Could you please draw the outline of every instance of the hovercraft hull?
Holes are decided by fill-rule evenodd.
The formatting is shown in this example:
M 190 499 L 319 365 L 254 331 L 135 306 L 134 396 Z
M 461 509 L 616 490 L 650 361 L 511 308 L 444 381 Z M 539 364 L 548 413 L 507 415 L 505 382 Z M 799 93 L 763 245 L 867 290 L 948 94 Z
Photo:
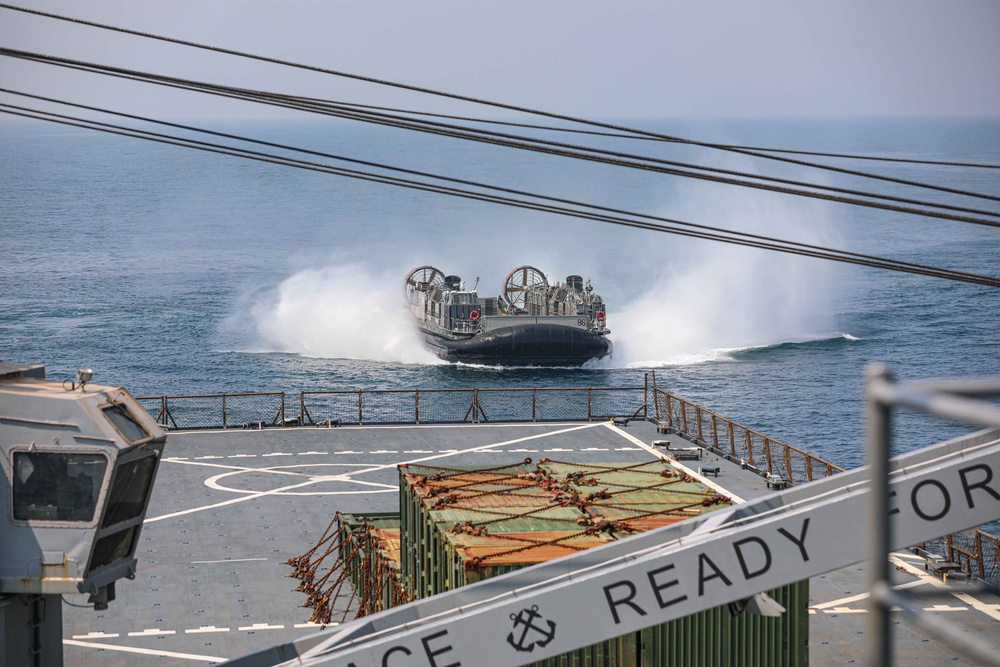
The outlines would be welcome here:
M 611 342 L 604 336 L 579 327 L 550 324 L 532 324 L 498 328 L 466 338 L 448 338 L 425 331 L 425 339 L 437 356 L 445 361 L 492 365 L 517 366 L 579 366 L 588 361 L 610 356 L 612 347 Z

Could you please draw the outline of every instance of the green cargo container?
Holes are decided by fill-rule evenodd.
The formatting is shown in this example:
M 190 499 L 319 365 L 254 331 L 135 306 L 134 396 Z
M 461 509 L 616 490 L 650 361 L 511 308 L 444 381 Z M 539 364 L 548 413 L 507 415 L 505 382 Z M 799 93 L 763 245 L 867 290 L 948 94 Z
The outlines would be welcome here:
M 353 588 L 358 605 L 358 616 L 372 614 L 404 603 L 408 600 L 399 570 L 399 513 L 373 513 L 365 515 L 338 514 L 337 530 L 341 551 L 338 563 Z
M 730 500 L 658 460 L 640 464 L 575 464 L 546 461 L 534 464 L 529 461 L 486 469 L 411 466 L 400 469 L 399 561 L 394 570 L 411 598 L 421 598 L 644 531 L 670 524 L 728 504 Z M 778 619 L 745 614 L 734 617 L 724 606 L 583 648 L 535 664 L 543 667 L 749 665 L 803 666 L 808 664 L 808 580 L 768 592 L 788 610 Z M 373 595 L 371 575 L 359 565 L 358 569 L 361 589 Z

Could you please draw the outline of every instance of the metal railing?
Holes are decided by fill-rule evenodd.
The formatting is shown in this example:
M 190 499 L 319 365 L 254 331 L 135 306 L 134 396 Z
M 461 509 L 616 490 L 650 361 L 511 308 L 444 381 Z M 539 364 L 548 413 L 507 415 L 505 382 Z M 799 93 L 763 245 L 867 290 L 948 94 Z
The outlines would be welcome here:
M 623 416 L 648 420 L 648 385 L 628 387 L 496 388 L 361 390 L 310 390 L 299 392 L 297 414 L 287 415 L 286 392 L 160 396 L 145 396 L 136 398 L 159 424 L 172 429 L 249 428 L 329 424 L 410 424 L 504 422 L 591 421 Z
M 195 429 L 245 427 L 250 425 L 263 426 L 285 425 L 285 392 L 256 392 L 255 393 L 213 394 L 137 397 L 137 401 L 151 415 L 155 415 L 155 421 L 162 426 L 174 429 Z
M 982 380 L 934 381 L 896 383 L 887 367 L 876 364 L 868 369 L 866 380 L 867 442 L 871 481 L 871 501 L 868 520 L 869 613 L 867 623 L 869 642 L 867 664 L 891 667 L 893 660 L 893 633 L 891 613 L 894 608 L 902 609 L 910 621 L 983 665 L 1000 665 L 1000 659 L 991 643 L 952 624 L 945 619 L 927 614 L 922 605 L 932 594 L 892 587 L 889 557 L 893 526 L 890 517 L 896 512 L 891 501 L 897 491 L 890 488 L 890 463 L 893 410 L 906 408 L 954 421 L 989 427 L 1000 427 L 1000 408 L 987 402 L 983 398 L 1000 396 L 1000 377 Z M 955 542 L 956 534 L 943 538 L 951 551 L 956 551 Z M 967 558 L 972 558 L 971 550 L 960 549 Z M 992 471 L 987 468 L 987 482 L 992 479 Z M 992 568 L 996 563 L 996 551 L 992 555 Z M 985 564 L 980 553 L 980 564 L 985 573 Z M 996 492 L 988 487 L 988 493 L 996 498 Z
M 660 425 L 718 453 L 767 474 L 780 474 L 788 484 L 801 484 L 818 478 L 830 476 L 845 469 L 787 443 L 775 439 L 657 387 L 654 374 L 653 388 L 656 420 Z
M 936 554 L 959 566 L 960 571 L 995 585 L 1000 585 L 1000 537 L 980 529 L 954 534 L 916 545 L 927 554 Z
M 304 391 L 300 393 L 300 413 L 303 424 L 337 423 L 342 424 L 401 424 L 562 421 L 575 420 L 592 421 L 621 416 L 648 419 L 646 386 L 628 387 L 416 389 L 408 390 L 352 390 Z

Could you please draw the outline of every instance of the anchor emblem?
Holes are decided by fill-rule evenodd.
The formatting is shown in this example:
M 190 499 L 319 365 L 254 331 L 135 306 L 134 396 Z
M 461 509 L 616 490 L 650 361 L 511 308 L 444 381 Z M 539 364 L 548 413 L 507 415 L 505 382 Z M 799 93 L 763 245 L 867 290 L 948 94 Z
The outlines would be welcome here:
M 553 621 L 543 619 L 548 625 L 548 630 L 533 623 L 537 619 L 541 619 L 541 615 L 537 612 L 539 606 L 535 605 L 528 609 L 524 609 L 516 614 L 511 614 L 510 618 L 514 623 L 514 627 L 522 626 L 521 635 L 519 639 L 515 641 L 514 632 L 509 633 L 507 640 L 518 652 L 524 651 L 531 652 L 536 645 L 544 647 L 554 638 L 556 625 Z M 529 631 L 532 631 L 543 638 L 526 643 Z

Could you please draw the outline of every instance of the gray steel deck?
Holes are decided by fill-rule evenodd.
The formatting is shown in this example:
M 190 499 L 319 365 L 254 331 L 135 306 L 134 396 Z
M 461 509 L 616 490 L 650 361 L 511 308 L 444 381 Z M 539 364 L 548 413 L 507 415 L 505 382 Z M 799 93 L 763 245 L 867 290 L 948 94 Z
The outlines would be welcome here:
M 397 463 L 422 461 L 435 465 L 488 466 L 529 457 L 581 462 L 642 461 L 654 455 L 650 442 L 664 438 L 651 423 L 632 421 L 623 429 L 604 422 L 581 423 L 379 426 L 172 433 L 169 437 L 137 555 L 140 567 L 135 581 L 119 581 L 116 600 L 103 612 L 66 606 L 64 612 L 65 661 L 68 666 L 210 664 L 317 631 L 308 622 L 311 610 L 301 606 L 305 599 L 284 561 L 311 548 L 337 511 L 356 513 L 397 511 Z M 811 580 L 810 664 L 829 665 L 860 662 L 864 647 L 865 577 L 861 564 Z M 1000 599 L 987 595 L 969 595 L 956 590 L 954 597 L 936 601 L 937 613 L 1000 647 Z M 927 637 L 901 618 L 894 625 L 898 665 L 970 665 L 954 649 Z M 680 462 L 694 471 L 700 466 L 720 466 L 720 476 L 705 478 L 729 495 L 747 499 L 769 493 L 764 478 L 709 453 L 704 460 Z M 899 584 L 933 587 L 941 582 L 924 574 L 921 560 L 906 553 L 897 557 Z M 87 596 L 66 596 L 67 603 L 84 604 Z M 690 445 L 676 436 L 668 436 L 678 446 Z

